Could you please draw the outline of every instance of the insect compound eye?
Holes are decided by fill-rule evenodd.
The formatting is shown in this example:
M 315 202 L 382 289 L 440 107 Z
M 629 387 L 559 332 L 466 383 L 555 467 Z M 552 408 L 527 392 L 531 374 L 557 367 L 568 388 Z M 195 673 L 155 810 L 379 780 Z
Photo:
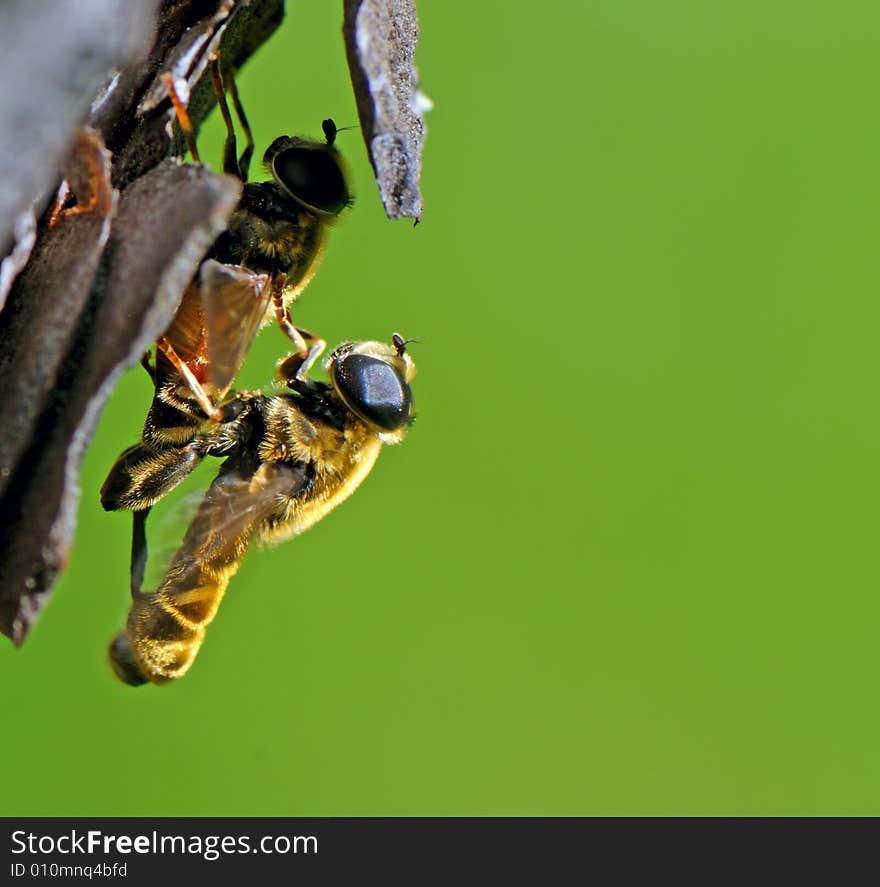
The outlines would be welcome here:
M 319 147 L 289 147 L 277 154 L 272 161 L 272 169 L 277 180 L 292 196 L 306 206 L 328 214 L 338 214 L 347 206 L 350 196 L 344 174 L 333 151 L 323 146 Z
M 340 395 L 349 407 L 362 418 L 384 431 L 396 431 L 409 421 L 412 404 L 412 399 L 409 387 L 396 370 L 387 362 L 379 358 L 368 355 L 353 353 L 339 357 L 334 367 L 333 376 Z

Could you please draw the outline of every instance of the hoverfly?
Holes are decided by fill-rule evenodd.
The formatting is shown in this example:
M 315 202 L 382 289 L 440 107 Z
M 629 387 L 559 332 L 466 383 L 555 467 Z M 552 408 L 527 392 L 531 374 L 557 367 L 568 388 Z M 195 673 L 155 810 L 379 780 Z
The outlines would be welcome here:
M 353 493 L 372 469 L 383 443 L 399 444 L 412 421 L 413 401 L 409 385 L 416 371 L 403 339 L 395 333 L 391 345 L 374 341 L 346 343 L 333 351 L 326 363 L 330 384 L 309 379 L 300 354 L 293 354 L 278 364 L 278 376 L 291 392 L 270 396 L 257 392 L 232 393 L 224 405 L 226 422 L 203 424 L 204 430 L 168 448 L 151 464 L 144 463 L 112 473 L 102 489 L 102 503 L 106 509 L 129 508 L 137 511 L 132 555 L 132 602 L 125 629 L 110 643 L 110 661 L 116 675 L 127 684 L 165 683 L 183 675 L 193 663 L 227 587 L 252 541 L 281 541 L 308 529 Z M 143 519 L 152 503 L 176 486 L 205 455 L 226 455 L 219 472 L 204 497 L 163 580 L 153 594 L 140 591 L 139 546 L 144 554 Z
M 254 141 L 232 76 L 224 82 L 216 57 L 211 60 L 212 81 L 226 129 L 223 170 L 244 182 L 241 199 L 224 233 L 218 238 L 184 295 L 169 328 L 157 341 L 155 365 L 144 364 L 155 382 L 155 396 L 144 428 L 144 446 L 155 449 L 190 437 L 205 416 L 219 423 L 223 416 L 217 404 L 229 388 L 258 329 L 274 319 L 293 342 L 307 370 L 310 349 L 302 332 L 291 324 L 289 307 L 314 276 L 324 253 L 330 226 L 352 201 L 346 165 L 334 145 L 337 129 L 331 118 L 323 121 L 324 142 L 298 136 L 276 137 L 262 159 L 271 181 L 247 182 Z M 166 85 L 194 161 L 200 161 L 198 150 L 186 109 L 168 75 Z M 248 143 L 238 159 L 235 132 L 226 96 L 227 88 Z M 323 349 L 323 343 L 312 341 L 312 360 Z

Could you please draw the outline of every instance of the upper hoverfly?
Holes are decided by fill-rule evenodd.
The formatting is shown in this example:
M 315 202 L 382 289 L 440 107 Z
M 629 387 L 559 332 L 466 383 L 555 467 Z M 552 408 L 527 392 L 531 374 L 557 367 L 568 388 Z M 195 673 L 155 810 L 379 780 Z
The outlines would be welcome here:
M 253 540 L 280 541 L 305 531 L 351 495 L 372 469 L 383 443 L 400 443 L 412 419 L 413 403 L 409 384 L 416 371 L 402 338 L 395 334 L 390 345 L 379 342 L 352 342 L 335 349 L 326 363 L 330 384 L 311 380 L 303 369 L 303 359 L 294 353 L 279 364 L 278 375 L 291 392 L 270 396 L 255 391 L 232 394 L 224 406 L 233 406 L 234 417 L 222 423 L 203 423 L 203 429 L 168 449 L 153 464 L 141 464 L 138 472 L 113 471 L 102 489 L 102 503 L 106 509 L 129 508 L 136 511 L 132 556 L 132 603 L 125 630 L 112 641 L 109 658 L 116 675 L 127 684 L 165 683 L 183 675 L 194 661 L 229 583 Z M 145 594 L 140 588 L 146 551 L 143 520 L 151 505 L 179 483 L 206 454 L 227 457 L 206 494 L 166 574 L 155 592 Z
M 323 121 L 324 142 L 299 136 L 275 138 L 262 159 L 271 181 L 247 182 L 254 141 L 232 76 L 223 79 L 217 58 L 211 60 L 212 81 L 226 129 L 223 171 L 244 181 L 242 196 L 225 232 L 218 238 L 187 290 L 168 329 L 157 341 L 155 366 L 145 364 L 153 377 L 156 392 L 144 430 L 143 443 L 150 450 L 187 438 L 206 417 L 218 422 L 224 417 L 217 405 L 230 386 L 259 327 L 275 319 L 294 344 L 306 370 L 324 344 L 310 338 L 291 324 L 289 306 L 310 282 L 323 256 L 330 226 L 352 201 L 346 164 L 334 145 L 337 128 L 331 119 Z M 194 160 L 200 158 L 188 116 L 169 76 L 166 84 Z M 234 128 L 226 96 L 227 88 L 248 143 L 238 159 Z

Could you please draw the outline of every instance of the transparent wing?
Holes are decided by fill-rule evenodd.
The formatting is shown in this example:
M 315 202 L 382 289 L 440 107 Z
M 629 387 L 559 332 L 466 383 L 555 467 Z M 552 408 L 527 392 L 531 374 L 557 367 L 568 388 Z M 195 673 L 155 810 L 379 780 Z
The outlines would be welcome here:
M 206 493 L 184 536 L 183 542 L 173 558 L 165 578 L 161 584 L 166 593 L 175 594 L 198 586 L 203 583 L 205 575 L 214 576 L 234 567 L 243 557 L 251 540 L 265 522 L 283 518 L 291 501 L 308 488 L 310 482 L 305 463 L 261 463 L 255 470 L 228 460 Z
M 165 333 L 165 337 L 172 346 L 179 357 L 192 368 L 202 358 L 205 346 L 205 324 L 202 304 L 200 283 L 194 280 L 189 285 L 185 291 L 172 323 Z M 167 373 L 176 373 L 166 359 Z
M 268 274 L 254 274 L 241 266 L 223 264 L 213 260 L 206 260 L 200 267 L 200 288 L 206 328 L 208 370 L 212 384 L 221 394 L 228 389 L 242 365 L 248 350 L 261 324 L 271 300 L 271 288 Z
M 131 571 L 131 586 L 134 594 L 146 588 L 154 591 L 161 583 L 181 545 L 181 541 L 188 527 L 193 521 L 199 508 L 206 496 L 207 488 L 203 483 L 201 489 L 178 496 L 172 494 L 169 498 L 174 500 L 169 504 L 167 500 L 160 503 L 149 514 L 149 534 L 146 529 L 148 511 L 133 512 Z

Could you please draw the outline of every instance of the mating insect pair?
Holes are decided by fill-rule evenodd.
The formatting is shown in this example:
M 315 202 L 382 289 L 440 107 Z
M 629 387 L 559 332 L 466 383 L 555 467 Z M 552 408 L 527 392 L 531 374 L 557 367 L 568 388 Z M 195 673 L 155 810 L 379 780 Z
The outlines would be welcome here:
M 329 224 L 352 202 L 344 163 L 333 145 L 337 130 L 331 119 L 323 121 L 324 143 L 300 137 L 279 137 L 263 156 L 272 181 L 247 183 L 253 140 L 231 77 L 225 85 L 215 60 L 211 73 L 227 132 L 223 169 L 245 182 L 239 206 L 192 281 L 168 330 L 157 342 L 155 364 L 144 361 L 156 387 L 140 443 L 126 450 L 113 466 L 100 494 L 106 509 L 134 511 L 131 576 L 133 600 L 125 631 L 114 640 L 109 653 L 115 673 L 128 684 L 163 683 L 181 676 L 192 664 L 225 590 L 253 539 L 278 541 L 306 530 L 351 494 L 371 470 L 382 444 L 401 441 L 413 414 L 409 382 L 415 372 L 403 339 L 395 334 L 391 345 L 375 342 L 347 343 L 334 351 L 327 362 L 330 384 L 310 380 L 308 372 L 325 347 L 322 341 L 291 324 L 289 307 L 314 274 L 323 254 Z M 141 589 L 146 553 L 145 520 L 151 507 L 184 479 L 207 455 L 225 458 L 158 590 L 145 594 Z M 274 317 L 297 349 L 278 365 L 278 375 L 291 393 L 271 396 L 256 392 L 228 392 L 257 330 Z M 239 159 L 224 87 L 228 88 L 248 145 Z M 169 79 L 169 91 L 195 160 L 199 155 L 186 113 Z

